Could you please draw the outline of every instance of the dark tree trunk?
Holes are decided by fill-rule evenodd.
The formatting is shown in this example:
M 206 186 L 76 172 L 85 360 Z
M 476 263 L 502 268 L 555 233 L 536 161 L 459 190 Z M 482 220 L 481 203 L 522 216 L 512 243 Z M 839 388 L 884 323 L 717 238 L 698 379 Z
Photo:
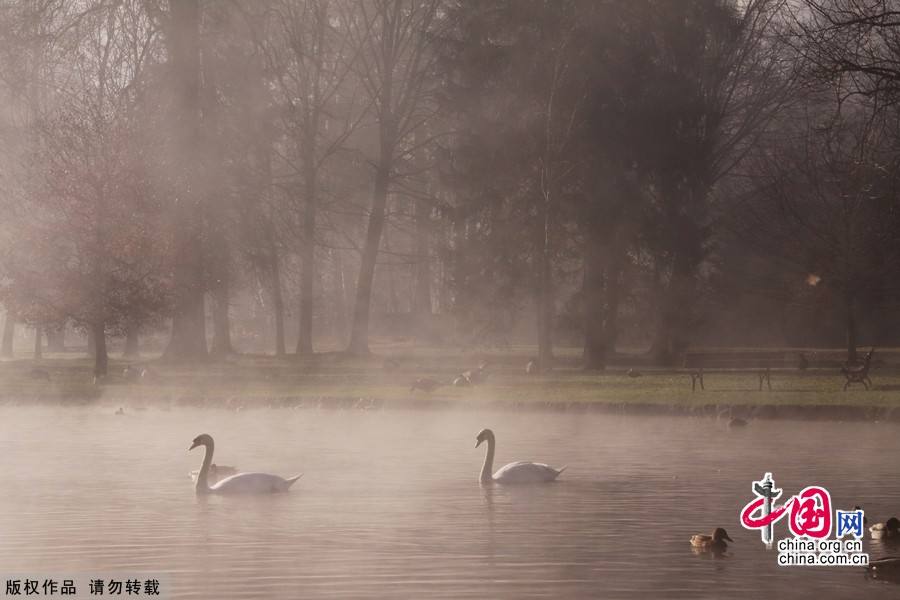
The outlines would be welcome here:
M 650 350 L 650 355 L 654 364 L 661 365 L 668 365 L 671 361 L 670 341 L 668 315 L 669 310 L 668 301 L 668 291 L 662 279 L 663 275 L 659 265 L 654 265 L 653 281 L 653 291 L 652 295 L 653 303 L 652 309 L 656 319 L 654 325 L 653 339 Z
M 537 315 L 538 337 L 538 363 L 541 370 L 552 368 L 553 359 L 552 332 L 553 311 L 552 295 L 545 286 L 546 283 L 537 289 Z
M 673 336 L 672 300 L 670 296 L 671 292 L 660 280 L 656 287 L 656 321 L 651 353 L 653 363 L 659 366 L 673 366 L 675 362 L 675 354 Z
M 94 356 L 94 376 L 99 377 L 107 375 L 108 369 L 108 354 L 107 349 L 104 323 L 94 324 L 92 330 L 95 349 Z
M 582 293 L 584 329 L 584 341 L 583 358 L 584 368 L 590 370 L 601 370 L 605 368 L 609 351 L 608 312 L 609 273 L 604 256 L 606 250 L 595 234 L 590 236 L 586 243 Z
M 273 246 L 271 260 L 272 294 L 275 325 L 275 352 L 276 356 L 282 356 L 286 355 L 284 324 L 284 309 L 279 259 L 277 251 Z
M 234 352 L 230 332 L 230 321 L 229 306 L 230 308 L 229 288 L 227 280 L 223 278 L 216 286 L 213 292 L 213 300 L 212 305 L 213 315 L 213 327 L 212 354 L 219 357 L 230 355 Z
M 301 247 L 301 264 L 299 334 L 296 352 L 301 355 L 309 355 L 313 353 L 313 346 L 312 339 L 315 269 L 315 239 L 316 217 L 316 172 L 314 156 L 310 156 L 306 159 L 305 170 L 305 199 L 303 229 L 303 237 Z M 308 149 L 308 154 L 313 151 Z
M 467 283 L 467 264 L 466 249 L 467 235 L 465 219 L 462 213 L 461 209 L 455 209 L 451 229 L 452 247 L 450 275 L 452 283 L 451 287 L 458 289 L 462 289 Z M 453 294 L 447 305 L 452 309 L 459 303 L 459 299 Z
M 202 258 L 202 191 L 199 187 L 200 123 L 200 63 L 199 40 L 200 7 L 198 0 L 180 0 L 170 4 L 171 15 L 168 39 L 170 74 L 174 87 L 175 103 L 173 111 L 173 156 L 176 162 L 176 191 L 179 200 L 175 207 L 175 301 L 171 339 L 165 353 L 166 358 L 176 360 L 196 360 L 205 358 L 207 354 L 204 300 L 204 272 Z
M 129 325 L 126 330 L 126 336 L 123 356 L 127 358 L 135 358 L 139 357 L 139 328 L 133 325 Z
M 373 192 L 372 209 L 369 219 L 356 290 L 356 294 L 350 340 L 348 348 L 349 353 L 357 355 L 365 355 L 369 353 L 368 339 L 369 331 L 370 306 L 377 258 L 385 221 L 385 212 L 388 192 L 389 176 L 391 168 L 389 160 L 385 159 L 385 151 L 382 150 L 382 159 L 377 170 Z
M 429 259 L 429 246 L 428 242 L 429 232 L 430 206 L 424 199 L 417 199 L 415 205 L 415 228 L 416 242 L 415 251 L 416 255 L 415 272 L 415 288 L 413 296 L 413 311 L 419 318 L 432 315 L 431 282 L 431 269 Z
M 622 256 L 617 250 L 619 249 L 612 249 L 615 253 L 612 258 L 607 278 L 607 305 L 605 319 L 606 348 L 608 354 L 615 354 L 619 331 L 618 326 L 618 317 L 620 300 L 622 289 Z
M 427 198 L 430 187 L 426 184 L 421 186 L 418 197 L 414 198 L 415 256 L 415 270 L 414 274 L 415 286 L 413 296 L 413 313 L 420 319 L 430 316 L 432 312 L 431 283 L 431 267 L 429 257 L 429 248 L 431 205 Z M 416 154 L 417 171 L 424 174 L 427 160 L 423 149 Z M 421 129 L 417 131 L 416 142 L 421 143 Z
M 333 277 L 334 281 L 334 289 L 332 293 L 333 300 L 334 320 L 334 329 L 341 345 L 346 341 L 347 331 L 347 298 L 346 281 L 344 271 L 343 262 L 339 251 L 332 249 L 332 264 L 334 271 Z
M 47 338 L 47 348 L 49 352 L 60 353 L 65 352 L 65 323 L 57 328 L 50 329 L 46 332 Z
M 539 233 L 540 243 L 538 247 L 540 251 L 538 266 L 539 271 L 536 294 L 537 298 L 538 352 L 538 364 L 541 371 L 552 368 L 553 354 L 552 336 L 554 313 L 554 303 L 553 286 L 551 270 L 550 223 L 549 204 L 544 200 L 542 225 Z
M 854 362 L 858 360 L 857 345 L 858 347 L 858 328 L 855 315 L 855 299 L 852 293 L 846 293 L 844 302 L 845 314 L 846 342 L 848 358 L 848 362 Z
M 34 333 L 34 350 L 33 357 L 36 361 L 42 359 L 43 355 L 43 334 L 41 326 L 36 326 Z
M 398 297 L 395 282 L 396 270 L 393 264 L 383 264 L 382 272 L 386 277 L 388 285 L 388 303 L 387 312 L 390 314 L 398 314 L 402 312 L 399 306 Z M 386 230 L 383 234 L 383 244 L 388 256 L 392 256 L 391 243 L 391 234 L 390 230 Z
M 14 336 L 15 332 L 16 316 L 11 310 L 7 310 L 2 336 L 2 343 L 0 343 L 0 353 L 4 357 L 12 357 L 14 350 Z
M 657 281 L 658 314 L 657 329 L 653 346 L 651 351 L 655 364 L 662 366 L 675 366 L 689 345 L 688 338 L 689 329 L 693 315 L 691 303 L 695 296 L 692 275 L 692 267 L 684 260 L 676 257 L 671 279 L 666 287 L 661 281 Z
M 204 299 L 204 294 L 198 283 L 187 284 L 191 289 L 181 289 L 180 300 L 176 302 L 176 311 L 173 318 L 172 335 L 164 356 L 168 359 L 184 359 L 192 361 L 201 360 L 207 357 Z

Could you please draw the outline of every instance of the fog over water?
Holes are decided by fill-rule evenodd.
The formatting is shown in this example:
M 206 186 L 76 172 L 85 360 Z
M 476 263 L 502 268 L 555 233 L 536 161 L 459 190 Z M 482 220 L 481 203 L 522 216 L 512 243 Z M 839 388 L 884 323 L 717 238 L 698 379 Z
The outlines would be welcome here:
M 817 484 L 830 492 L 834 510 L 863 506 L 872 525 L 900 515 L 900 0 L 0 0 L 0 587 L 0 596 L 14 596 L 15 580 L 76 579 L 79 599 L 92 597 L 89 580 L 160 581 L 163 598 L 617 599 L 900 598 L 900 546 L 864 541 L 871 559 L 892 558 L 871 567 L 783 567 L 739 515 L 767 471 L 787 498 Z M 789 536 L 786 519 L 775 525 L 775 541 Z
M 871 521 L 891 515 L 900 428 L 895 424 L 756 422 L 739 432 L 711 420 L 500 412 L 255 410 L 239 412 L 192 409 L 131 411 L 117 417 L 111 407 L 83 408 L 0 408 L 0 480 L 8 482 L 0 499 L 0 563 L 6 573 L 159 575 L 175 597 L 235 598 L 303 597 L 530 598 L 581 597 L 753 598 L 761 596 L 811 598 L 896 598 L 897 586 L 866 581 L 860 568 L 776 568 L 776 552 L 766 552 L 757 533 L 740 528 L 738 512 L 750 498 L 750 482 L 770 470 L 787 495 L 817 483 L 829 488 L 836 509 L 862 503 Z M 203 457 L 186 449 L 201 431 L 216 437 L 216 462 L 285 475 L 305 473 L 289 494 L 242 497 L 196 497 L 188 474 Z M 497 465 L 518 459 L 570 465 L 556 485 L 484 488 L 476 480 L 485 454 L 474 447 L 475 433 L 487 425 L 497 432 Z M 735 541 L 721 559 L 691 553 L 690 535 L 709 531 L 724 526 Z M 865 541 L 872 558 L 886 554 L 880 543 Z M 776 526 L 776 540 L 788 535 L 782 522 Z

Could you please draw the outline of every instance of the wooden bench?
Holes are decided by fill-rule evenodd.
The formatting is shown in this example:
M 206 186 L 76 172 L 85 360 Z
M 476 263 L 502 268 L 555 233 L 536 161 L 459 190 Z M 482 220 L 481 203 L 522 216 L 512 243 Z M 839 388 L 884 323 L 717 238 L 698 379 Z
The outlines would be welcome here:
M 842 366 L 841 371 L 846 376 L 846 381 L 843 389 L 845 392 L 852 383 L 862 383 L 867 391 L 870 389 L 871 381 L 868 375 L 874 351 L 874 346 L 865 356 L 862 362 L 851 363 L 849 362 Z
M 771 390 L 771 374 L 773 370 L 793 370 L 805 368 L 808 362 L 802 353 L 796 351 L 774 350 L 704 350 L 685 352 L 682 369 L 691 377 L 692 391 L 696 391 L 698 383 L 701 390 L 705 390 L 704 375 L 711 373 L 739 374 L 744 373 L 752 373 L 756 375 L 760 392 L 765 384 L 768 390 Z
M 704 379 L 704 375 L 710 373 L 728 374 L 733 373 L 739 374 L 744 373 L 756 373 L 759 385 L 759 390 L 762 391 L 764 382 L 770 392 L 771 390 L 771 368 L 757 369 L 717 369 L 709 370 L 699 367 L 700 368 L 684 370 L 691 376 L 692 391 L 696 391 L 698 382 L 701 390 L 705 390 Z

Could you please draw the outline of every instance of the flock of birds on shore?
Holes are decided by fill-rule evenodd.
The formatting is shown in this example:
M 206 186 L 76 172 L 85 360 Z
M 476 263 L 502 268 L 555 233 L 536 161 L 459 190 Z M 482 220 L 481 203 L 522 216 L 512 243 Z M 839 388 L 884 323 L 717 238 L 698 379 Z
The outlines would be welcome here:
M 441 387 L 449 385 L 457 387 L 467 387 L 481 383 L 486 381 L 488 362 L 481 362 L 478 367 L 464 371 L 451 377 L 447 380 L 439 380 L 428 377 L 422 377 L 415 379 L 411 384 L 410 393 L 420 390 L 427 393 L 431 393 Z M 395 368 L 396 361 L 388 361 L 385 365 L 386 369 Z

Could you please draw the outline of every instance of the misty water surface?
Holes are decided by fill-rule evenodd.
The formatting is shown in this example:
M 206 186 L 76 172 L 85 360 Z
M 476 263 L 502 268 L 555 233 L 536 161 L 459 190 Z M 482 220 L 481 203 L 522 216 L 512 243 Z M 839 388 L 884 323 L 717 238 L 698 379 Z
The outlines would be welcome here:
M 114 407 L 60 409 L 0 407 L 0 478 L 5 484 L 0 499 L 0 564 L 8 574 L 156 573 L 165 577 L 175 597 L 308 598 L 390 597 L 399 598 L 532 598 L 579 597 L 756 598 L 767 596 L 802 598 L 896 598 L 900 587 L 868 580 L 854 568 L 778 568 L 774 552 L 765 552 L 757 533 L 740 529 L 737 512 L 749 498 L 750 482 L 769 469 L 787 495 L 815 482 L 828 487 L 838 508 L 862 504 L 871 519 L 900 513 L 899 426 L 886 424 L 755 422 L 744 431 L 730 431 L 712 419 L 592 416 L 580 414 L 373 411 L 253 410 L 238 413 L 193 409 L 130 411 L 124 416 L 113 415 Z M 186 451 L 194 435 L 212 433 L 217 443 L 215 462 L 285 475 L 306 473 L 288 495 L 244 498 L 196 498 L 188 474 L 202 460 L 202 450 Z M 538 460 L 570 467 L 557 484 L 525 488 L 482 489 L 476 481 L 485 448 L 474 449 L 475 434 L 487 425 L 497 432 L 499 465 L 512 460 Z M 715 560 L 691 553 L 689 536 L 724 525 L 735 540 L 727 557 Z M 866 541 L 873 558 L 884 554 L 881 548 Z

